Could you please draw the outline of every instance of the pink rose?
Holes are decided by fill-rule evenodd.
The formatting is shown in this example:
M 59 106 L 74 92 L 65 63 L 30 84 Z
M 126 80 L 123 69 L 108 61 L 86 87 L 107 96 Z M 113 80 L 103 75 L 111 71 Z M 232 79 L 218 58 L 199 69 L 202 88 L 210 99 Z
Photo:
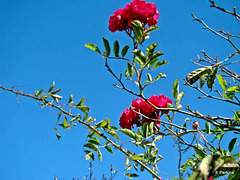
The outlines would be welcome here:
M 134 0 L 129 4 L 127 4 L 125 8 L 116 10 L 110 18 L 109 21 L 109 29 L 111 32 L 127 30 L 127 29 L 131 29 L 132 24 L 130 23 L 134 20 L 138 20 L 146 25 L 150 26 L 155 25 L 157 24 L 159 16 L 159 12 L 157 9 L 156 5 L 153 3 L 146 2 L 141 0 Z
M 132 128 L 135 123 L 138 127 L 140 125 L 138 121 L 139 117 L 139 115 L 131 110 L 129 109 L 125 109 L 120 118 L 120 124 L 119 122 L 120 127 L 130 129 Z

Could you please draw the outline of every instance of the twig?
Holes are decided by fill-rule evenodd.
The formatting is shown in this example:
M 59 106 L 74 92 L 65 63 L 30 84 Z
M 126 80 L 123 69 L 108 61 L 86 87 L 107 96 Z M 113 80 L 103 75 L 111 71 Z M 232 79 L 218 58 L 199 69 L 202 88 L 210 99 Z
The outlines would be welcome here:
M 211 3 L 210 7 L 213 7 L 218 9 L 224 12 L 232 15 L 236 17 L 236 18 L 240 23 L 240 15 L 236 13 L 236 9 L 237 8 L 233 7 L 233 12 L 230 11 L 218 6 L 219 5 L 216 5 L 214 1 L 209 0 L 210 4 Z
M 209 27 L 203 20 L 199 20 L 192 12 L 192 15 L 194 19 L 195 20 L 201 23 L 204 27 L 212 32 L 217 35 L 228 41 L 237 51 L 238 52 L 240 52 L 240 51 L 237 47 L 231 40 L 229 37 L 226 37 L 218 32 Z

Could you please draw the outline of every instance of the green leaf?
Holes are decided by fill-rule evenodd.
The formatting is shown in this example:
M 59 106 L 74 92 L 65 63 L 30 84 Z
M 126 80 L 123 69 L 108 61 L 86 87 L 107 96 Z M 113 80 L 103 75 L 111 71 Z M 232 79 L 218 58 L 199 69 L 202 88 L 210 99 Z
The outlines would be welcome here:
M 63 124 L 65 128 L 67 125 L 67 119 L 64 115 L 64 123 Z
M 139 135 L 135 133 L 129 129 L 120 129 L 119 131 L 132 138 L 136 140 L 140 140 L 141 139 L 141 135 Z
M 119 140 L 119 136 L 118 136 L 117 132 L 116 132 L 113 130 L 109 130 L 109 132 L 108 133 L 115 138 Z
M 145 64 L 146 63 L 146 59 L 143 52 L 142 51 L 138 49 L 134 49 L 132 53 L 134 54 L 139 61 L 140 62 L 139 65 L 141 66 Z
M 236 112 L 234 111 L 233 110 L 234 114 L 234 119 L 235 121 L 239 121 L 240 119 L 240 110 Z
M 212 90 L 214 86 L 215 81 L 217 72 L 218 72 L 218 67 L 216 67 L 210 74 L 210 75 L 208 79 L 207 84 L 208 88 L 212 91 Z
M 113 48 L 115 56 L 116 57 L 120 56 L 119 55 L 119 45 L 118 41 L 115 41 L 114 44 Z
M 133 167 L 132 166 L 130 163 L 128 166 L 124 168 L 125 171 L 129 170 Z
M 128 51 L 129 47 L 130 46 L 126 46 L 122 49 L 121 53 L 122 57 L 124 57 Z
M 234 96 L 235 98 L 235 93 L 233 92 L 225 92 L 227 93 L 223 92 L 223 97 L 224 97 L 228 99 L 233 100 Z
M 107 123 L 108 124 L 106 120 L 104 120 L 100 121 L 100 122 L 96 124 L 96 128 L 102 128 L 106 127 Z
M 225 79 L 220 75 L 217 76 L 218 80 L 218 81 L 224 91 L 225 91 L 227 87 L 227 83 Z
M 100 54 L 101 54 L 101 53 L 97 45 L 91 43 L 87 43 L 86 45 L 85 43 L 85 47 L 86 47 Z
M 139 177 L 140 176 L 134 173 L 128 173 L 123 176 L 125 176 L 129 177 L 131 179 L 135 177 Z
M 154 59 L 150 59 L 152 60 L 148 63 L 148 67 L 152 67 L 159 59 L 160 58 L 156 58 Z
M 211 126 L 210 122 L 206 122 L 205 125 L 207 135 L 208 133 L 209 135 L 211 131 L 209 130 L 211 130 Z
M 166 78 L 166 75 L 162 73 L 160 73 L 155 79 L 154 77 L 154 81 L 156 81 L 161 78 Z
M 230 151 L 231 153 L 237 141 L 237 138 L 233 138 L 230 142 L 228 146 L 229 153 Z
M 142 129 L 143 137 L 146 138 L 148 137 L 149 129 L 149 124 L 147 122 L 142 125 Z
M 202 88 L 208 78 L 209 74 L 211 73 L 210 69 L 205 71 L 201 74 L 200 79 L 200 88 Z
M 133 160 L 143 160 L 143 157 L 142 157 L 138 155 L 134 155 L 130 158 Z
M 103 37 L 103 39 L 102 37 L 105 49 L 106 52 L 105 52 L 104 56 L 108 57 L 110 54 L 110 48 L 108 40 Z
M 175 81 L 173 85 L 172 91 L 174 99 L 175 98 L 176 99 L 179 93 L 179 79 L 175 80 Z
M 98 149 L 97 148 L 97 153 L 99 161 L 102 161 L 102 154 L 100 150 Z
M 154 59 L 162 55 L 164 55 L 164 53 L 160 51 L 157 51 L 153 54 L 152 59 Z
M 74 103 L 73 102 L 73 95 L 71 93 L 69 99 L 68 104 Z
M 175 106 L 177 107 L 181 101 L 183 97 L 185 94 L 185 92 L 182 92 L 178 94 L 176 99 L 175 100 Z
M 127 63 L 127 66 L 128 74 L 130 77 L 131 78 L 134 74 L 134 70 L 131 64 L 129 63 Z
M 156 44 L 153 44 L 147 47 L 146 50 L 146 54 L 150 59 L 152 56 L 154 51 L 158 44 L 159 43 L 154 43 Z
M 37 98 L 38 97 L 40 96 L 40 95 L 43 91 L 43 89 L 39 90 L 40 91 L 36 90 L 35 94 Z
M 204 158 L 206 156 L 206 152 L 205 154 L 203 147 L 199 144 L 195 144 L 194 147 L 194 149 L 196 153 L 197 154 L 202 158 Z
M 151 122 L 149 125 L 149 130 L 151 136 L 154 132 L 154 122 Z
M 85 100 L 84 95 L 81 100 L 78 102 L 77 106 L 82 106 L 84 104 Z
M 91 159 L 90 158 L 94 161 L 95 160 L 94 155 L 92 151 L 85 150 L 84 152 L 86 153 L 85 158 L 87 160 Z
M 192 84 L 196 82 L 200 77 L 206 73 L 209 73 L 207 72 L 211 71 L 212 67 L 210 66 L 209 66 L 205 68 L 200 68 L 193 71 L 187 75 L 186 80 L 189 84 Z
M 60 134 L 56 133 L 55 134 L 58 140 L 60 140 L 61 136 Z
M 230 92 L 238 92 L 236 93 L 240 92 L 240 86 L 234 86 L 229 88 L 225 91 Z
M 87 141 L 90 143 L 92 143 L 96 145 L 100 145 L 101 144 L 99 140 L 95 137 L 91 137 L 91 139 Z
M 168 63 L 168 61 L 164 60 L 162 61 L 160 61 L 155 64 L 154 69 L 156 69 L 161 66 Z
M 112 154 L 113 154 L 113 151 L 111 147 L 107 146 L 105 146 L 105 149 Z
M 132 23 L 132 27 L 134 31 L 134 35 L 137 43 L 141 43 L 142 38 L 143 34 L 143 28 L 144 30 L 142 23 L 140 21 L 136 20 L 135 20 L 130 23 Z
M 88 143 L 83 146 L 86 147 L 94 151 L 97 151 L 98 149 L 95 145 L 91 143 Z
M 154 25 L 153 25 L 148 28 L 147 29 L 145 32 L 146 34 L 158 29 L 159 29 L 159 27 Z
M 146 74 L 148 82 L 152 82 L 152 77 L 150 73 L 148 73 Z
M 52 90 L 51 94 L 55 94 L 61 91 L 61 88 L 58 89 L 53 91 Z
M 53 89 L 55 85 L 55 81 L 53 81 L 51 86 L 48 91 L 49 92 L 51 92 Z

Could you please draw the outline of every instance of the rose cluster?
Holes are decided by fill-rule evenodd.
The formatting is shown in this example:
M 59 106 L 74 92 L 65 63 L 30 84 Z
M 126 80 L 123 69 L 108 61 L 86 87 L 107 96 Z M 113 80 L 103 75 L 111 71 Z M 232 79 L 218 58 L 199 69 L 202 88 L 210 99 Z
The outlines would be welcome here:
M 134 125 L 139 126 L 146 122 L 152 122 L 149 118 L 156 120 L 155 125 L 158 126 L 160 125 L 160 118 L 163 113 L 168 114 L 169 111 L 161 111 L 155 108 L 146 101 L 146 100 L 138 98 L 132 101 L 132 107 L 125 109 L 120 118 L 120 126 L 123 128 L 131 129 Z M 167 96 L 161 95 L 158 96 L 154 95 L 147 99 L 150 103 L 159 108 L 167 108 L 167 103 L 172 104 L 172 100 L 170 100 Z M 139 115 L 142 114 L 142 116 Z
M 111 32 L 127 30 L 127 29 L 131 29 L 131 23 L 133 20 L 137 20 L 149 26 L 156 25 L 158 21 L 159 16 L 159 12 L 157 9 L 156 5 L 153 3 L 146 2 L 141 0 L 134 0 L 129 4 L 127 4 L 125 8 L 116 10 L 110 18 L 109 21 L 109 29 Z

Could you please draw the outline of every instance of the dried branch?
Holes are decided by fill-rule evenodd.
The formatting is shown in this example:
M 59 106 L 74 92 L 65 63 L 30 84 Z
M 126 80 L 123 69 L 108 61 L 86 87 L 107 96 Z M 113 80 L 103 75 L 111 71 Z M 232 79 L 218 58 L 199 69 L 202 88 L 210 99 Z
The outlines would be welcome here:
M 192 20 L 195 20 L 201 23 L 204 27 L 205 28 L 209 30 L 220 37 L 228 41 L 237 51 L 237 53 L 240 53 L 240 51 L 235 44 L 231 41 L 230 37 L 226 37 L 218 32 L 209 27 L 203 20 L 199 20 L 192 12 L 192 15 L 194 19 Z
M 233 8 L 233 12 L 230 11 L 218 6 L 219 5 L 216 5 L 214 1 L 209 0 L 210 4 L 211 3 L 210 7 L 213 7 L 218 9 L 224 12 L 232 15 L 236 17 L 236 18 L 240 23 L 240 15 L 238 14 L 237 14 L 235 6 Z

